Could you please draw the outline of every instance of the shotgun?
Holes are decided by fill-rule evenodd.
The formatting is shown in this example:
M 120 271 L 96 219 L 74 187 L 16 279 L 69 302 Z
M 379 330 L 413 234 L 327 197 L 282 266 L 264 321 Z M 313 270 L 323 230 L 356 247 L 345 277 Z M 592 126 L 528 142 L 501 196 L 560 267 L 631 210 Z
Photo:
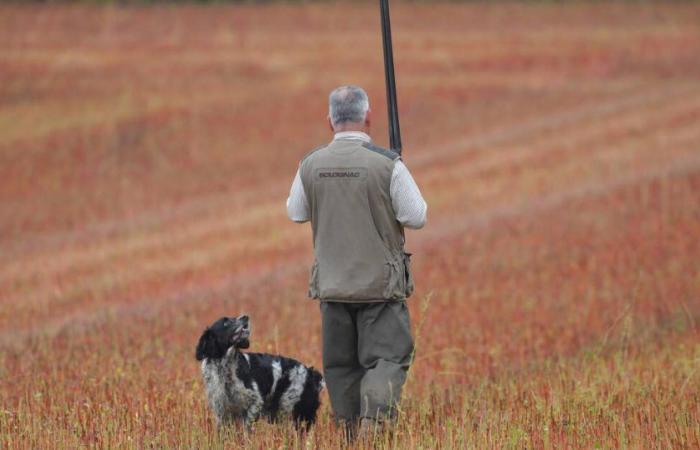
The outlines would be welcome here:
M 390 148 L 401 156 L 402 149 L 397 102 L 396 87 L 394 69 L 390 19 L 388 0 L 380 0 L 380 9 L 383 45 L 384 62 L 386 86 Z

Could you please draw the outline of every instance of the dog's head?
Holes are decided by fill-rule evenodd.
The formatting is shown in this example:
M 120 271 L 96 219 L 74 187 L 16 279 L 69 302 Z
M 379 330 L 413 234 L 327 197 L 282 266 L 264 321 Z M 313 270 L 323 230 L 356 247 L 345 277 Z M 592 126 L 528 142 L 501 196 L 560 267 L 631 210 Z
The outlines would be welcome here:
M 196 350 L 196 358 L 199 362 L 205 358 L 218 359 L 224 356 L 229 348 L 233 347 L 238 348 L 249 348 L 250 327 L 248 316 L 244 315 L 239 317 L 222 317 L 205 330 L 199 340 Z

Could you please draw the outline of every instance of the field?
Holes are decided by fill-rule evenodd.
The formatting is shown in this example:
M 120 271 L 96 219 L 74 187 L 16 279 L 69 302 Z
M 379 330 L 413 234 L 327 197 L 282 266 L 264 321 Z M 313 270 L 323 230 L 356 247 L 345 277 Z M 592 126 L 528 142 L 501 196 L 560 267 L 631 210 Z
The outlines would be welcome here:
M 331 138 L 325 122 L 327 92 L 349 82 L 367 87 L 374 112 L 373 136 L 379 145 L 387 145 L 383 71 L 377 6 L 370 3 L 126 7 L 0 5 L 0 448 L 342 448 L 325 393 L 319 423 L 307 436 L 261 422 L 249 434 L 240 428 L 218 436 L 206 404 L 194 347 L 203 327 L 223 314 L 249 313 L 253 324 L 252 351 L 279 352 L 321 367 L 319 306 L 305 297 L 311 254 L 310 227 L 288 221 L 284 204 L 298 161 L 309 150 Z M 409 301 L 418 346 L 395 433 L 377 438 L 379 448 L 700 448 L 700 5 L 689 3 L 599 3 L 589 4 L 391 4 L 405 159 L 429 204 L 427 227 L 407 233 L 408 249 L 413 252 L 417 291 Z

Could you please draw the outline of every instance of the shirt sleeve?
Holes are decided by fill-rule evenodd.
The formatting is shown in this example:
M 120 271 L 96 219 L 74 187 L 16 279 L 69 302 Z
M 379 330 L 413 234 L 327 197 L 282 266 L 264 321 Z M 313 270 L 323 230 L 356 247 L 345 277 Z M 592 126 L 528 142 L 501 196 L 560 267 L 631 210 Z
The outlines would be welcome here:
M 395 164 L 392 175 L 390 191 L 393 207 L 395 211 L 397 221 L 408 228 L 419 229 L 423 227 L 427 220 L 427 205 L 423 198 L 419 189 L 412 176 L 403 162 L 399 159 Z
M 300 176 L 299 169 L 296 174 L 291 187 L 289 196 L 286 203 L 288 216 L 292 221 L 300 223 L 306 222 L 310 220 L 310 214 L 309 207 Z

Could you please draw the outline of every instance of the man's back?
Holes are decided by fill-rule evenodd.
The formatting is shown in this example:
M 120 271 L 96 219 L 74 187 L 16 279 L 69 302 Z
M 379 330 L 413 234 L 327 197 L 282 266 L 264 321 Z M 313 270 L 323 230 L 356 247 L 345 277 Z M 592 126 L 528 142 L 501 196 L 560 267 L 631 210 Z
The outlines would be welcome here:
M 405 298 L 407 293 L 403 247 L 403 229 L 397 221 L 391 198 L 391 180 L 398 154 L 357 139 L 336 139 L 330 144 L 309 154 L 300 164 L 300 176 L 308 202 L 314 238 L 314 249 L 316 258 L 310 283 L 310 296 L 324 300 L 369 302 Z

